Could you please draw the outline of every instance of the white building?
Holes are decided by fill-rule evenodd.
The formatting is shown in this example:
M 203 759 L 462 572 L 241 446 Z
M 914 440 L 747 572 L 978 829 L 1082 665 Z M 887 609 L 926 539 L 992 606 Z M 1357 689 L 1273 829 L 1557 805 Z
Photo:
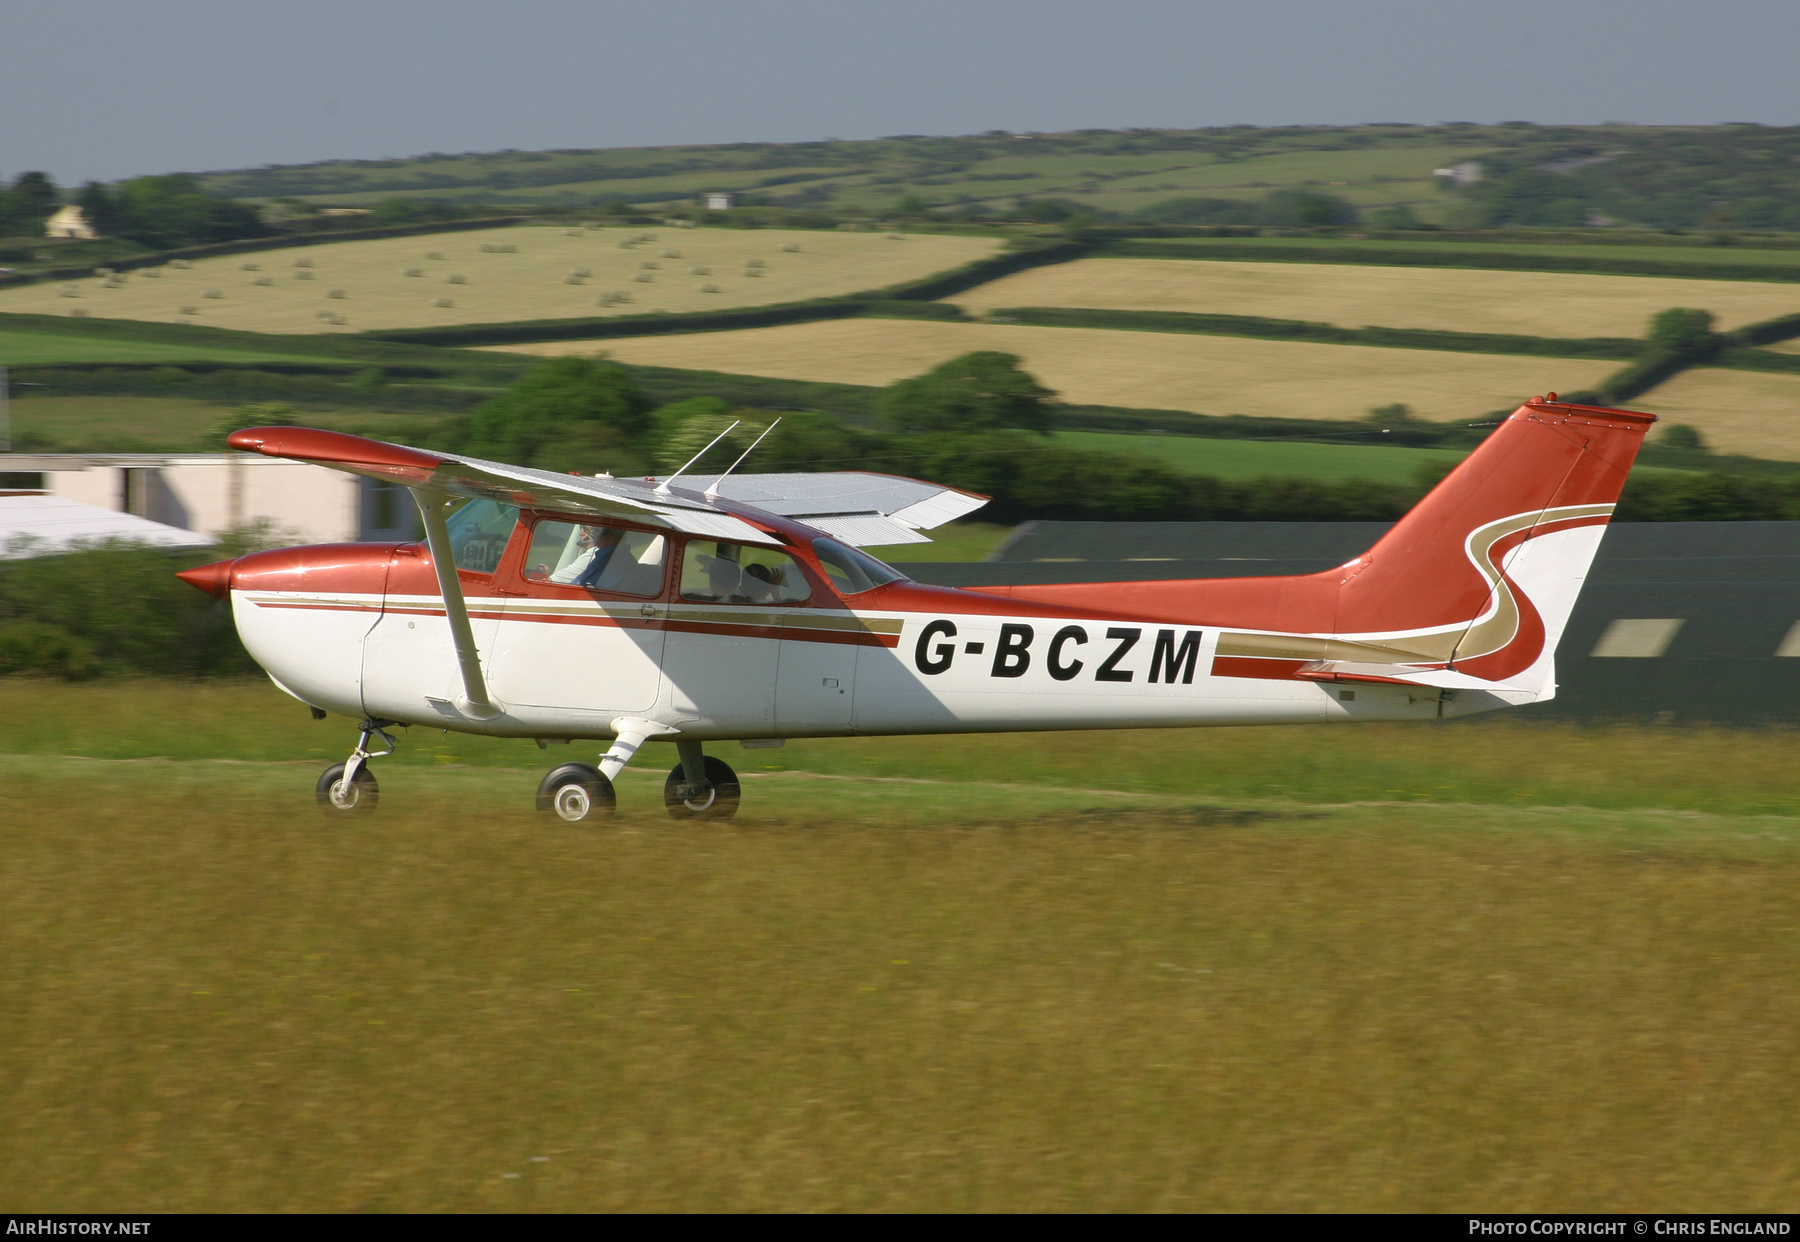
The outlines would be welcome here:
M 47 219 L 45 227 L 45 236 L 56 238 L 98 239 L 99 235 L 79 206 L 69 205 L 61 208 Z
M 368 480 L 324 467 L 246 454 L 0 454 L 0 490 L 42 494 L 124 514 L 210 538 L 257 523 L 265 523 L 277 538 L 293 544 L 308 543 L 411 540 L 419 537 L 416 508 L 401 484 Z
M 702 195 L 704 206 L 711 210 L 727 210 L 733 207 L 735 203 L 735 195 L 728 192 L 709 192 Z

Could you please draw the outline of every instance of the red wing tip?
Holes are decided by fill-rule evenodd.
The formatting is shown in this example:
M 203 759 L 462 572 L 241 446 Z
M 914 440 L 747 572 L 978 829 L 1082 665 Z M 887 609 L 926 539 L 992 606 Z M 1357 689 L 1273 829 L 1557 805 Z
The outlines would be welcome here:
M 340 432 L 314 428 L 269 426 L 248 428 L 231 433 L 227 438 L 228 445 L 234 449 L 293 459 L 351 466 L 381 467 L 430 471 L 442 464 L 443 458 L 419 450 Z

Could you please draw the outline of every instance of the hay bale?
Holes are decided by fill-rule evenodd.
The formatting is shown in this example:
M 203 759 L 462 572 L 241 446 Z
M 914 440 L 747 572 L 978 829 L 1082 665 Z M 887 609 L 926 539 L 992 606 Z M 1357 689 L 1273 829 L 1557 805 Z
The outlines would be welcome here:
M 517 246 L 514 244 L 503 244 L 498 247 L 499 252 L 504 253 L 517 253 Z
M 155 268 L 140 269 L 140 276 L 148 278 L 161 278 L 162 274 L 161 269 Z
M 170 262 L 169 266 L 175 268 L 184 270 L 191 269 L 193 265 L 191 261 L 183 259 L 177 259 Z
M 425 259 L 432 261 L 439 261 L 443 260 L 444 256 L 442 252 L 434 251 L 424 253 Z
M 260 271 L 260 264 L 255 262 L 244 262 L 239 264 L 239 270 L 243 271 L 252 272 Z
M 578 228 L 564 230 L 564 235 L 568 237 L 579 237 L 583 236 L 582 230 Z
M 331 299 L 345 299 L 348 295 L 346 290 L 339 288 L 328 289 L 327 297 Z
M 700 264 L 692 269 L 692 273 L 696 275 L 711 275 L 710 268 Z
M 591 270 L 586 268 L 577 268 L 570 271 L 570 275 L 585 278 L 592 276 Z
M 640 264 L 640 267 L 645 270 L 660 270 L 660 263 L 651 259 Z
M 455 304 L 453 300 L 448 298 L 440 298 L 433 301 L 433 306 L 437 308 L 453 308 Z
M 572 274 L 564 277 L 563 283 L 567 285 L 572 285 L 579 286 L 585 284 L 584 277 Z
M 666 249 L 662 251 L 662 258 L 676 259 L 681 257 L 681 251 L 673 249 Z
M 745 277 L 752 278 L 759 278 L 764 274 L 763 270 L 759 268 L 748 268 L 741 274 Z
M 622 239 L 617 244 L 617 248 L 628 249 L 634 248 L 637 243 L 632 239 Z
M 179 306 L 177 313 L 180 315 L 194 315 L 198 313 L 198 308 L 187 305 Z
M 780 251 L 788 253 L 796 253 L 800 252 L 801 248 L 800 244 L 796 243 L 785 243 L 780 246 Z
M 708 283 L 701 286 L 700 292 L 704 293 L 715 294 L 724 292 L 719 285 L 712 283 Z
M 496 253 L 499 247 L 493 243 L 482 243 L 479 248 L 480 252 L 485 253 Z
M 73 317 L 87 317 L 88 311 L 84 308 L 71 308 L 69 314 Z
M 76 298 L 80 296 L 80 291 L 78 287 L 73 285 L 64 285 L 59 291 L 60 296 L 67 298 Z
M 314 266 L 312 258 L 302 256 L 293 260 L 292 266 L 298 269 L 308 269 Z M 183 266 L 187 265 L 185 261 L 181 261 Z
M 311 280 L 315 278 L 315 274 L 312 270 L 302 269 L 294 272 L 294 278 L 298 280 Z
M 905 235 L 898 232 L 891 232 L 885 235 L 889 240 L 905 240 Z
M 651 283 L 654 279 L 653 275 L 647 272 L 640 272 L 634 275 L 633 280 L 638 283 Z
M 422 277 L 424 274 L 424 270 L 420 268 L 408 268 L 403 271 L 404 277 Z
M 320 309 L 315 311 L 315 318 L 321 320 L 329 320 L 332 316 L 332 312 L 325 309 Z
M 221 299 L 225 296 L 222 291 L 216 288 L 208 288 L 203 291 L 203 297 L 210 299 Z
M 761 268 L 767 265 L 764 260 L 757 258 L 751 258 L 746 261 L 746 268 Z
M 454 274 L 447 277 L 447 283 L 458 285 L 466 285 L 468 282 L 465 276 L 458 274 Z
M 274 283 L 272 277 L 266 276 L 258 276 L 251 282 L 255 286 L 272 286 Z

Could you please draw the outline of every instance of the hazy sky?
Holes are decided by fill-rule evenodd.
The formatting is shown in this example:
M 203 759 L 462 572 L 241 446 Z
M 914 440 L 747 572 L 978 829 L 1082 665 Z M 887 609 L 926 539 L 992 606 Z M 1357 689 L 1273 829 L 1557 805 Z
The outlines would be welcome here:
M 1788 0 L 1507 0 L 1479 5 L 1430 0 L 670 0 L 628 4 L 599 0 L 8 0 L 0 6 L 0 173 L 43 168 L 65 183 L 159 172 L 444 152 L 1062 129 L 1393 121 L 1724 122 L 1800 123 L 1800 2 Z

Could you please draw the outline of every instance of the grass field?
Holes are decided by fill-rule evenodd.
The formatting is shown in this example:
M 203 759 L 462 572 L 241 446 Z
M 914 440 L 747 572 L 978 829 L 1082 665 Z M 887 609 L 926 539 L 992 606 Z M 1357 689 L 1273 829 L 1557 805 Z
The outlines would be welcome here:
M 985 313 L 999 308 L 1048 306 L 1244 315 L 1325 322 L 1348 327 L 1377 326 L 1558 337 L 1643 337 L 1652 314 L 1675 305 L 1712 310 L 1723 330 L 1800 311 L 1800 288 L 1790 284 L 1459 269 L 1102 258 L 1027 270 L 947 299 L 971 312 Z
M 1075 448 L 1143 456 L 1174 469 L 1229 479 L 1246 479 L 1267 476 L 1300 477 L 1337 481 L 1354 478 L 1397 483 L 1413 483 L 1423 465 L 1457 463 L 1467 454 L 1460 450 L 1414 449 L 1377 446 L 1240 441 L 1190 437 L 1083 432 L 1060 432 L 1055 435 L 1056 442 Z
M 605 351 L 624 362 L 809 380 L 882 386 L 972 350 L 1003 350 L 1021 356 L 1027 369 L 1070 402 L 1282 418 L 1357 419 L 1372 407 L 1403 401 L 1424 419 L 1447 420 L 1476 417 L 1548 390 L 1571 391 L 1592 387 L 1618 366 L 1604 361 L 1545 359 L 1398 349 L 1283 343 L 1250 339 L 1100 330 L 860 319 L 727 332 L 504 347 L 519 352 L 550 356 Z
M 272 356 L 267 349 L 234 349 L 209 345 L 127 340 L 54 333 L 9 330 L 0 333 L 0 365 L 15 366 L 99 362 L 151 362 L 172 364 L 203 361 L 249 363 Z M 278 355 L 282 360 L 293 362 L 343 362 L 341 358 L 307 355 L 299 342 L 293 352 Z
M 200 323 L 224 328 L 273 333 L 346 333 L 367 330 L 669 311 L 678 312 L 793 301 L 881 288 L 985 257 L 1001 245 L 998 239 L 921 234 L 896 240 L 879 233 L 660 228 L 572 230 L 558 227 L 522 226 L 445 234 L 335 243 L 196 260 L 187 270 L 163 266 L 155 278 L 131 271 L 115 289 L 98 277 L 0 290 L 0 311 L 63 315 L 77 309 L 93 317 Z M 603 294 L 630 293 L 627 304 L 601 307 Z M 324 312 L 343 318 L 341 326 L 319 317 Z M 635 238 L 653 238 L 629 247 L 620 244 Z M 512 245 L 512 254 L 488 248 Z
M 47 437 L 62 451 L 107 452 L 185 452 L 212 451 L 203 440 L 212 427 L 235 407 L 233 403 L 212 403 L 183 398 L 83 396 L 21 399 L 10 403 L 14 437 L 34 433 Z M 363 411 L 307 411 L 297 416 L 306 425 L 356 432 L 406 442 L 424 416 Z
M 552 827 L 525 808 L 544 757 L 526 744 L 411 738 L 382 770 L 384 807 L 370 820 L 330 825 L 310 805 L 314 770 L 348 745 L 348 721 L 317 725 L 267 685 L 0 683 L 0 863 L 8 898 L 0 935 L 0 1210 L 1016 1210 L 1785 1211 L 1798 1186 L 1800 779 L 1792 734 L 1494 724 L 821 742 L 727 755 L 746 775 L 745 812 L 729 826 L 671 823 L 656 810 L 658 774 L 627 770 L 620 817 L 599 828 Z
M 1709 447 L 1717 451 L 1791 461 L 1800 460 L 1800 376 L 1710 368 L 1695 368 L 1681 373 L 1627 404 L 1631 408 L 1661 415 L 1669 421 L 1690 424 L 1702 431 Z

